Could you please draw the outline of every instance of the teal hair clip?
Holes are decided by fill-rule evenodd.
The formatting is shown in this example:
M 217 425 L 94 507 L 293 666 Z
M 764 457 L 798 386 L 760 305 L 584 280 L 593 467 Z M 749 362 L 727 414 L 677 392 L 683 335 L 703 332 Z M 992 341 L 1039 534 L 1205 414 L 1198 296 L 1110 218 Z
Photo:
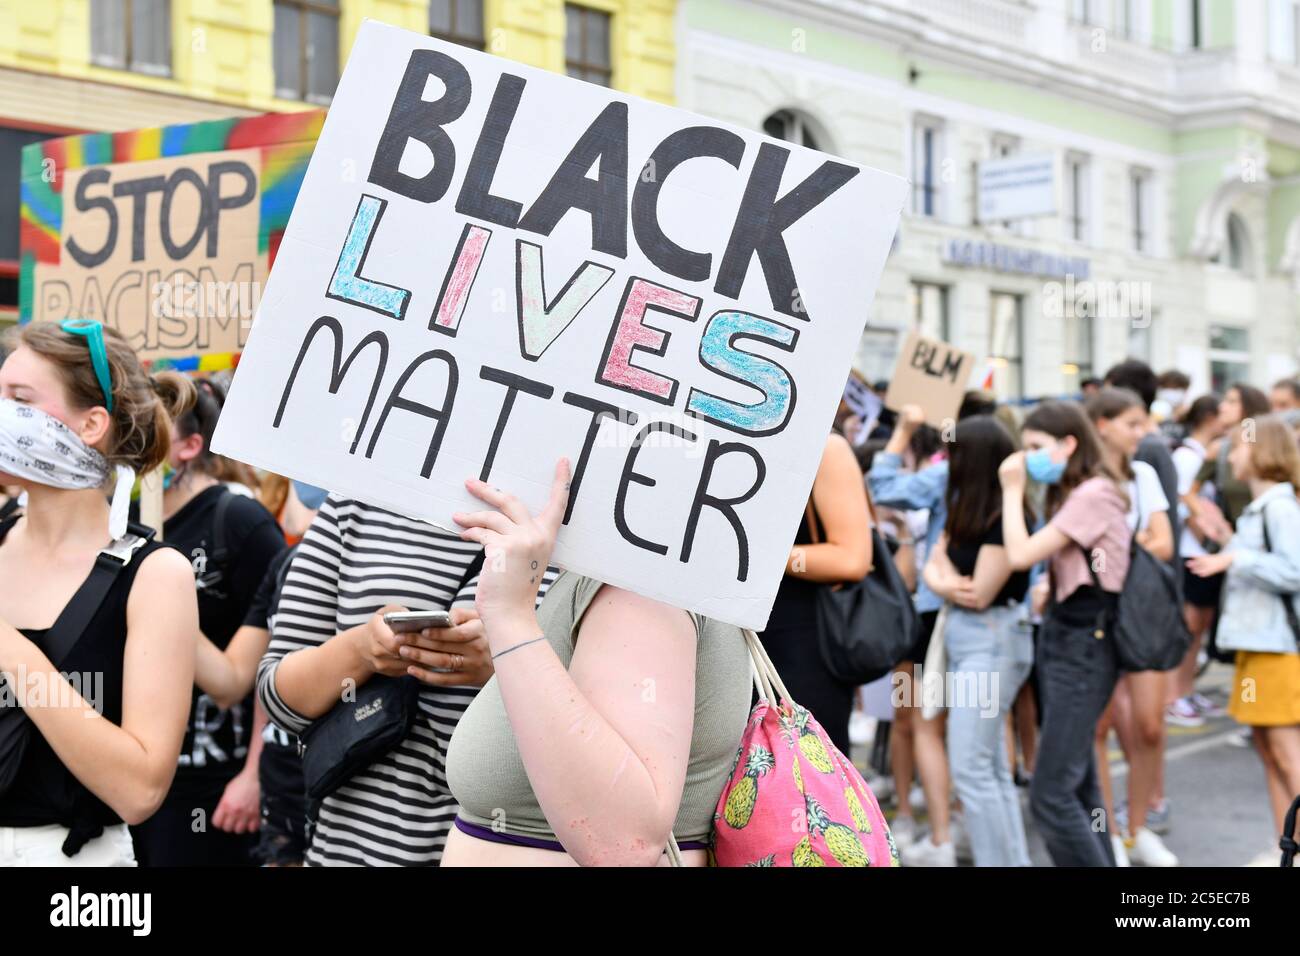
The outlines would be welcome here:
M 99 383 L 105 399 L 105 407 L 111 413 L 113 409 L 112 384 L 110 369 L 103 334 L 103 326 L 100 321 L 88 319 L 69 319 L 61 323 L 61 329 L 68 333 L 85 337 L 90 354 L 94 371 Z

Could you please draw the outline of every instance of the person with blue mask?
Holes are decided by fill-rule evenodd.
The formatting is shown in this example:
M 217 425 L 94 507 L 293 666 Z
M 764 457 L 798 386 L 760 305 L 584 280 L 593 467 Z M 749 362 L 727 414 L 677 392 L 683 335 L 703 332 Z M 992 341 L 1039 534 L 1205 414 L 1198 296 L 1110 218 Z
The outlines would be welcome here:
M 1118 677 L 1118 662 L 1111 624 L 1128 569 L 1131 534 L 1127 519 L 1129 504 L 1122 477 L 1108 463 L 1097 431 L 1076 402 L 1046 401 L 1027 416 L 1022 432 L 1023 451 L 1008 456 L 998 470 L 1003 492 L 1002 513 L 1004 547 L 1012 569 L 1027 570 L 1040 561 L 1048 561 L 1051 601 L 1044 616 L 1037 652 L 1037 664 L 1043 716 L 1036 766 L 1030 789 L 1030 807 L 1056 866 L 1116 866 L 1109 825 L 1095 828 L 1095 811 L 1103 806 L 1093 744 L 1096 727 L 1111 697 Z M 1025 517 L 1024 495 L 1027 478 L 1046 486 L 1046 524 L 1031 535 Z

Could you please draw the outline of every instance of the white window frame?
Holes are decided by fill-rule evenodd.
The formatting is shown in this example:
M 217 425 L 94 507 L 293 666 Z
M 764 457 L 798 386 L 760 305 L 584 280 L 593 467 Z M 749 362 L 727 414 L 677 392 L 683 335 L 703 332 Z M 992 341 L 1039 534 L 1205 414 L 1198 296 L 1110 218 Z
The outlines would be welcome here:
M 1129 171 L 1129 214 L 1131 247 L 1134 252 L 1146 255 L 1154 255 L 1156 248 L 1154 229 L 1154 174 L 1150 169 L 1142 167 L 1131 167 Z
M 1025 326 L 1026 296 L 1022 293 L 993 288 L 989 290 L 988 352 L 990 360 L 994 367 L 995 390 L 998 382 L 998 369 L 1015 367 L 1016 390 L 1005 394 L 999 393 L 999 397 L 1019 399 L 1026 394 L 1026 345 Z M 1018 354 L 1014 356 L 998 355 L 995 351 L 996 318 L 995 301 L 1002 296 L 1012 299 L 1015 304 L 1015 337 Z
M 1226 365 L 1237 365 L 1243 367 L 1245 371 L 1239 376 L 1239 380 L 1249 380 L 1251 376 L 1251 329 L 1244 325 L 1231 325 L 1224 323 L 1214 323 L 1219 327 L 1237 330 L 1243 332 L 1246 338 L 1246 349 L 1219 349 L 1211 347 L 1207 348 L 1207 366 L 1212 384 L 1214 376 L 1214 365 L 1218 363 Z M 1207 347 L 1211 341 L 1212 333 L 1207 329 Z M 1232 383 L 1225 381 L 1225 387 Z
M 946 221 L 945 208 L 947 192 L 942 181 L 942 158 L 944 153 L 945 133 L 944 123 L 941 119 L 924 115 L 913 116 L 910 146 L 909 168 L 912 174 L 912 187 L 911 210 L 913 215 L 942 222 Z M 924 134 L 930 132 L 930 212 L 924 211 L 924 199 L 927 186 L 923 181 L 925 159 L 923 155 Z
M 1091 213 L 1092 195 L 1092 165 L 1090 157 L 1083 153 L 1067 152 L 1063 164 L 1064 173 L 1062 186 L 1065 191 L 1065 202 L 1063 202 L 1062 232 L 1064 240 L 1086 245 L 1091 244 L 1092 217 Z
M 951 301 L 952 289 L 950 285 L 925 279 L 912 279 L 909 286 L 910 328 L 920 334 L 936 337 L 944 341 L 951 341 Z M 938 330 L 924 330 L 921 324 L 923 303 L 926 290 L 936 290 L 939 296 L 940 314 Z
M 1098 364 L 1098 333 L 1097 310 L 1095 306 L 1085 310 L 1079 309 L 1074 302 L 1066 302 L 1066 315 L 1063 318 L 1064 345 L 1061 371 L 1063 382 L 1063 393 L 1078 391 L 1084 378 L 1096 376 Z M 1081 343 L 1087 350 L 1087 356 L 1076 354 Z M 1069 387 L 1068 380 L 1072 375 L 1074 379 L 1074 388 Z
M 1269 58 L 1274 62 L 1291 66 L 1300 65 L 1300 3 L 1295 0 L 1268 0 L 1268 46 Z

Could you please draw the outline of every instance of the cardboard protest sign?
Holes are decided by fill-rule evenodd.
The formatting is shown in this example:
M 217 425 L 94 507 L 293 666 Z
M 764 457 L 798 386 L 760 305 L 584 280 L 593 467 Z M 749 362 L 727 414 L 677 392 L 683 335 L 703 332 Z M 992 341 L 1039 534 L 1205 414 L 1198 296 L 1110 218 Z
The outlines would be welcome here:
M 218 452 L 455 530 L 451 513 L 483 507 L 464 490 L 464 478 L 478 476 L 541 508 L 559 456 L 573 462 L 570 504 L 554 557 L 556 564 L 691 610 L 756 629 L 766 623 L 901 209 L 907 183 L 896 177 L 616 92 L 368 21 L 361 28 L 310 164 L 214 440 Z
M 235 119 L 110 134 L 88 134 L 36 143 L 24 149 L 20 230 L 20 321 L 92 317 L 123 332 L 146 361 L 182 368 L 217 369 L 232 366 L 244 344 L 258 300 L 324 116 L 322 110 L 308 113 Z
M 905 340 L 885 397 L 885 406 L 896 411 L 908 404 L 918 405 L 926 412 L 926 424 L 942 429 L 946 421 L 955 420 L 963 397 L 968 388 L 975 359 L 973 355 L 942 341 L 928 338 L 912 331 Z

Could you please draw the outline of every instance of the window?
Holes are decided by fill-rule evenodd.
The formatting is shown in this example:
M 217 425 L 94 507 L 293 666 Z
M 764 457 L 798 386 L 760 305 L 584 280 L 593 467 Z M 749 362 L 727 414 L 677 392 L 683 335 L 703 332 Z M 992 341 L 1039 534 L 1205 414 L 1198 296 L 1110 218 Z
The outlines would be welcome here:
M 789 110 L 781 110 L 768 117 L 763 124 L 763 132 L 772 137 L 814 149 L 822 149 L 811 130 L 807 119 L 800 114 Z
M 1087 213 L 1089 201 L 1088 163 L 1086 157 L 1071 155 L 1066 158 L 1065 171 L 1066 206 L 1065 211 L 1065 237 L 1080 242 L 1086 242 L 1088 238 L 1088 218 Z
M 1093 309 L 1079 307 L 1076 303 L 1067 302 L 1064 320 L 1064 360 L 1061 368 L 1065 394 L 1080 391 L 1082 380 L 1094 376 L 1095 360 L 1095 313 Z
M 1152 355 L 1152 342 L 1151 329 L 1155 318 L 1154 313 L 1150 316 L 1143 315 L 1130 323 L 1127 332 L 1126 355 L 1150 363 Z
M 585 80 L 607 87 L 611 85 L 612 73 L 611 44 L 611 18 L 609 14 L 573 4 L 565 4 L 566 26 L 565 46 L 566 56 L 566 72 L 571 77 Z
M 1212 325 L 1209 331 L 1209 352 L 1211 383 L 1211 390 L 1221 395 L 1231 384 L 1250 379 L 1249 330 L 1239 327 Z
M 1017 294 L 994 292 L 991 296 L 990 344 L 989 349 L 990 362 L 993 367 L 994 392 L 1001 399 L 1023 397 L 1023 297 Z
M 912 160 L 913 202 L 912 211 L 917 215 L 934 218 L 939 216 L 939 195 L 940 173 L 938 167 L 941 148 L 941 126 L 937 121 L 919 118 L 914 122 Z
M 1145 170 L 1135 169 L 1130 172 L 1131 217 L 1133 249 L 1137 252 L 1150 252 L 1152 248 L 1151 225 L 1151 174 Z
M 1202 49 L 1205 45 L 1203 11 L 1199 0 L 1187 0 L 1190 7 L 1189 13 L 1190 19 L 1190 46 L 1194 49 Z
M 339 69 L 339 19 L 338 0 L 274 0 L 274 61 L 276 96 L 328 106 L 337 85 Z
M 1297 41 L 1297 30 L 1300 25 L 1300 19 L 1297 15 L 1297 0 L 1268 0 L 1268 44 L 1270 58 L 1275 62 L 1293 65 L 1297 64 L 1297 53 L 1300 47 Z
M 431 36 L 478 50 L 485 50 L 485 37 L 483 11 L 483 0 L 429 0 L 429 31 Z
M 170 24 L 170 3 L 166 0 L 91 0 L 91 62 L 97 65 L 159 76 L 171 76 Z
M 949 337 L 948 304 L 948 290 L 946 286 L 924 282 L 912 282 L 910 297 L 913 329 L 922 335 L 931 338 L 947 341 Z
M 1070 7 L 1070 17 L 1076 22 L 1084 24 L 1094 24 L 1096 20 L 1096 0 L 1071 0 Z
M 1131 40 L 1137 38 L 1139 31 L 1138 12 L 1136 0 L 1117 0 L 1115 10 L 1116 22 L 1115 27 L 1120 36 Z
M 1244 222 L 1238 214 L 1232 213 L 1227 217 L 1226 230 L 1227 264 L 1230 269 L 1242 272 L 1253 272 L 1252 250 L 1248 231 Z

